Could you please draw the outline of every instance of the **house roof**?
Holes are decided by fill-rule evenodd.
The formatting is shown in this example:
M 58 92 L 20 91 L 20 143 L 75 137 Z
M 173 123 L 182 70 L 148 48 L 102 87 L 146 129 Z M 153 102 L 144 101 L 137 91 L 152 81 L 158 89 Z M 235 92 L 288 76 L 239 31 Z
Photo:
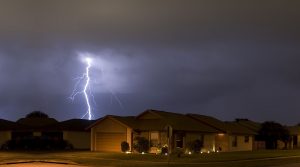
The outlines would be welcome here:
M 17 128 L 19 126 L 14 122 L 2 119 L 0 119 L 0 130 L 2 131 L 9 130 L 13 130 Z
M 216 129 L 221 131 L 224 133 L 241 134 L 245 134 L 252 135 L 256 134 L 255 132 L 249 129 L 242 126 L 235 122 L 224 122 L 213 117 L 209 116 L 200 115 L 196 114 L 186 114 L 190 117 L 195 119 L 209 126 L 216 128 Z
M 35 117 L 30 117 L 32 118 L 23 118 L 19 119 L 16 123 L 30 127 L 41 127 L 57 124 L 58 122 L 58 121 L 52 118 Z
M 135 117 L 126 117 L 114 116 L 115 119 L 125 124 L 135 130 L 164 130 L 164 129 L 166 126 L 166 124 L 164 120 L 160 119 L 156 120 L 150 119 L 141 120 Z
M 256 122 L 246 119 L 237 119 L 234 121 L 241 125 L 257 133 L 258 133 L 261 128 L 261 123 Z
M 236 122 L 224 122 L 226 126 L 227 132 L 229 133 L 236 134 L 240 134 L 253 135 L 258 134 L 252 130 L 249 129 L 243 126 L 242 126 Z
M 96 122 L 89 126 L 88 128 L 91 128 L 103 120 L 107 118 L 111 118 L 116 120 L 125 125 L 133 129 L 133 130 L 140 131 L 146 130 L 161 131 L 166 130 L 166 126 L 170 126 L 174 129 L 172 130 L 183 131 L 193 131 L 209 133 L 217 133 L 221 132 L 217 130 L 216 129 L 195 120 L 182 114 L 168 112 L 155 110 L 147 110 L 144 112 L 137 117 L 131 116 L 119 116 L 109 115 L 105 117 L 100 119 Z M 152 119 L 141 119 L 141 116 L 146 113 L 150 113 L 155 115 L 159 117 Z
M 62 130 L 77 131 L 85 131 L 87 127 L 88 127 L 96 121 L 94 120 L 77 119 L 72 119 L 64 121 L 63 121 L 58 124 L 58 125 Z
M 146 122 L 144 126 L 150 128 L 152 127 L 150 126 L 159 126 L 160 128 L 164 128 L 168 125 L 170 125 L 174 130 L 185 131 L 197 131 L 211 133 L 218 133 L 219 131 L 207 125 L 197 121 L 185 115 L 177 113 L 168 112 L 164 111 L 152 110 L 146 110 L 146 111 L 139 115 L 137 118 L 138 120 L 143 114 L 147 113 L 151 113 L 159 116 L 161 119 L 146 120 L 142 120 Z

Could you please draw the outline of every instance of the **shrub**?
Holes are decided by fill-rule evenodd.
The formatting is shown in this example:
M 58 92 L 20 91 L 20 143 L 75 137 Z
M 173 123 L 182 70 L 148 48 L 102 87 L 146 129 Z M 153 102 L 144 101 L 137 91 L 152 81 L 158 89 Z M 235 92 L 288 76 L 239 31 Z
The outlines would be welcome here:
M 145 152 L 145 153 L 149 151 L 149 142 L 146 138 L 142 137 L 136 137 L 135 139 L 134 148 L 136 151 L 140 153 Z
M 203 147 L 203 142 L 202 142 L 199 140 L 195 140 L 191 142 L 190 141 L 187 145 L 187 149 L 188 147 L 189 151 L 191 151 L 195 153 L 199 153 L 200 152 L 202 147 Z
M 161 154 L 166 155 L 164 154 L 168 154 L 168 147 L 167 146 L 163 146 L 161 149 Z
M 128 142 L 124 141 L 122 142 L 121 143 L 121 151 L 124 152 L 129 151 L 129 146 Z

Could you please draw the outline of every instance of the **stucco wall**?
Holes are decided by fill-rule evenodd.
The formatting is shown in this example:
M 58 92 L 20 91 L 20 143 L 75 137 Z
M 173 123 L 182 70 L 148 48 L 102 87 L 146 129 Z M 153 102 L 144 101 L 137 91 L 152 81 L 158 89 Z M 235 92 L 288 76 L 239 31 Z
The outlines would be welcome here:
M 92 128 L 96 132 L 106 132 L 111 133 L 109 132 L 120 133 L 126 133 L 126 126 L 125 126 L 110 118 L 108 118 L 100 122 L 98 123 L 100 124 L 98 124 Z
M 229 141 L 230 147 L 229 151 L 251 151 L 252 149 L 253 137 L 251 136 L 249 136 L 249 142 L 246 143 L 245 140 L 245 136 L 237 136 L 237 146 L 235 147 L 232 146 L 232 142 L 234 137 L 234 135 L 232 135 L 229 137 Z
M 74 149 L 89 149 L 90 147 L 90 141 L 91 143 L 90 136 L 90 132 L 86 132 L 72 131 L 63 131 L 63 139 L 68 141 L 73 145 Z
M 0 131 L 0 148 L 2 145 L 3 144 L 7 141 L 11 139 L 11 131 Z
M 216 141 L 215 145 L 215 149 L 223 152 L 229 151 L 229 136 L 226 134 L 223 133 L 221 134 L 222 133 L 218 134 L 215 137 Z

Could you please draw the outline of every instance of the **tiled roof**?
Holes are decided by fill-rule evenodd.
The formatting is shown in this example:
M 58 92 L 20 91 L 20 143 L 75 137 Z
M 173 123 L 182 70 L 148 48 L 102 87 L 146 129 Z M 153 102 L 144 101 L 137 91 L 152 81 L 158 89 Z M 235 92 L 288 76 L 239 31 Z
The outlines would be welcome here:
M 241 125 L 257 133 L 258 133 L 258 132 L 261 128 L 261 123 L 256 122 L 246 119 L 236 119 L 235 123 L 236 122 Z
M 242 134 L 253 135 L 258 134 L 252 130 L 249 129 L 243 126 L 242 126 L 236 122 L 224 122 L 228 133 L 237 134 Z
M 171 125 L 174 130 L 191 131 L 196 131 L 212 133 L 216 133 L 220 132 L 220 131 L 207 125 L 193 119 L 187 116 L 182 114 L 169 112 L 154 110 L 148 110 L 144 112 L 147 112 L 154 113 L 162 117 L 162 120 L 164 120 L 166 124 Z
M 23 125 L 31 127 L 41 127 L 57 124 L 58 122 L 58 121 L 52 118 L 41 118 L 34 117 L 30 118 L 23 118 L 19 119 L 16 123 L 21 124 L 19 125 Z
M 58 125 L 62 130 L 79 131 L 85 131 L 87 127 L 94 123 L 96 121 L 94 120 L 77 119 L 72 119 L 64 121 L 63 121 L 58 124 Z
M 206 124 L 219 130 L 223 132 L 224 133 L 241 134 L 246 134 L 253 135 L 257 133 L 245 127 L 240 125 L 238 123 L 232 122 L 224 122 L 213 117 L 201 115 L 195 114 L 186 114 L 189 116 L 194 119 Z
M 167 125 L 165 121 L 161 119 L 156 120 L 158 119 L 153 120 L 153 119 L 140 120 L 135 117 L 127 117 L 113 116 L 113 118 L 114 118 L 130 127 L 135 130 L 164 130 L 164 129 Z
M 9 130 L 13 130 L 17 128 L 18 127 L 16 123 L 14 122 L 2 119 L 0 119 L 0 130 L 2 131 Z

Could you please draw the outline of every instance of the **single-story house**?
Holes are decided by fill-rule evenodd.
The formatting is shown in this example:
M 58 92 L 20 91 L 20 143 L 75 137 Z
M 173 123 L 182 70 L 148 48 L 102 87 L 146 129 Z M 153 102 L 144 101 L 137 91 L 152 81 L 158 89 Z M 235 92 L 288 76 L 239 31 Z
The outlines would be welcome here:
M 12 136 L 11 135 L 13 130 L 17 129 L 17 126 L 15 122 L 10 121 L 2 119 L 0 119 L 0 149 L 1 147 L 4 143 L 12 138 Z
M 266 148 L 266 144 L 265 141 L 262 140 L 259 135 L 258 135 L 261 128 L 261 123 L 252 121 L 248 119 L 236 119 L 235 122 L 244 127 L 255 132 L 257 134 L 254 137 L 253 146 L 253 150 L 261 150 Z
M 39 117 L 39 114 L 33 116 L 22 118 L 15 122 L 4 120 L 0 120 L 0 146 L 7 146 L 7 141 L 12 141 L 10 145 L 14 148 L 37 149 L 41 149 L 40 147 L 52 149 L 50 146 L 44 146 L 48 144 L 42 144 L 46 141 L 51 141 L 62 144 L 66 140 L 70 146 L 75 149 L 90 149 L 90 132 L 86 128 L 93 123 L 93 121 L 80 119 L 73 119 L 61 122 L 59 122 L 55 119 L 44 116 Z M 59 145 L 58 143 L 54 146 Z
M 291 126 L 287 127 L 290 133 L 292 141 L 291 142 L 291 148 L 297 149 L 300 148 L 300 126 L 298 125 L 294 126 Z
M 217 150 L 222 151 L 247 151 L 252 150 L 255 132 L 244 127 L 235 122 L 224 122 L 213 117 L 195 114 L 188 114 L 186 115 L 202 123 L 212 127 L 220 131 L 219 133 L 215 135 L 215 146 Z
M 158 153 L 161 147 L 166 146 L 169 148 L 169 152 L 177 148 L 188 152 L 188 144 L 196 140 L 202 141 L 202 151 L 215 151 L 215 134 L 220 133 L 220 131 L 214 128 L 193 119 L 185 115 L 181 114 L 154 110 L 146 110 L 146 111 L 135 117 L 134 116 L 124 117 L 110 115 L 100 119 L 90 126 L 91 132 L 91 151 L 96 151 L 121 152 L 121 142 L 124 141 L 128 142 L 132 151 L 135 137 L 144 137 L 150 142 L 150 153 Z

